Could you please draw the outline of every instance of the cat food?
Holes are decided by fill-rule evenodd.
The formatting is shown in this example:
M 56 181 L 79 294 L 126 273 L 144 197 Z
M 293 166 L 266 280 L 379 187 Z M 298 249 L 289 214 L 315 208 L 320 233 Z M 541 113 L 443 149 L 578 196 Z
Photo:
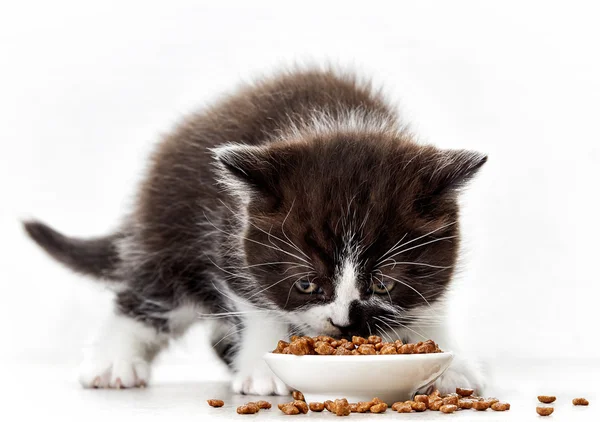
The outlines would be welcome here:
M 554 408 L 552 407 L 536 407 L 536 412 L 541 416 L 548 416 L 552 414 L 554 410 Z
M 288 415 L 292 415 L 299 414 L 300 410 L 291 402 L 292 403 L 279 404 L 278 407 L 284 414 Z
M 292 396 L 294 399 L 295 400 L 305 401 L 305 399 L 303 395 L 300 391 L 293 391 L 292 394 Z
M 422 402 L 412 401 L 410 403 L 412 409 L 417 412 L 422 412 L 426 410 L 427 410 L 427 408 L 426 404 Z
M 547 403 L 546 404 L 554 402 L 556 399 L 556 397 L 554 396 L 537 396 L 538 400 L 543 403 Z
M 271 409 L 272 406 L 271 403 L 263 400 L 261 400 L 254 403 L 260 408 L 258 409 Z
M 473 389 L 459 388 L 457 386 L 456 391 L 456 393 L 461 396 L 463 397 L 467 397 L 473 395 L 474 391 Z
M 370 412 L 373 413 L 383 413 L 387 410 L 387 406 L 388 407 L 386 403 L 380 403 L 372 406 L 371 405 Z
M 326 400 L 324 403 L 324 408 L 328 410 L 330 412 L 334 413 L 333 406 L 334 406 L 334 402 L 330 400 Z
M 589 404 L 588 400 L 584 398 L 574 398 L 572 401 L 573 405 L 580 406 L 588 406 Z
M 404 402 L 397 402 L 392 406 L 392 410 L 396 411 L 399 413 L 411 413 L 412 411 L 412 407 L 410 403 Z
M 308 413 L 309 408 L 305 401 L 301 400 L 295 400 L 293 403 L 293 404 L 300 412 L 304 414 Z
M 499 402 L 500 401 L 496 402 L 491 405 L 491 409 L 495 411 L 506 411 L 510 409 L 510 405 L 509 403 Z
M 443 400 L 441 399 L 435 399 L 437 400 L 430 401 L 428 408 L 430 410 L 435 411 L 439 411 L 441 407 L 442 405 L 443 407 Z
M 458 407 L 462 409 L 470 409 L 473 407 L 473 403 L 474 401 L 470 399 L 459 399 L 458 402 Z
M 237 413 L 240 414 L 254 414 L 258 412 L 260 410 L 258 406 L 253 402 L 249 402 L 244 405 L 237 408 Z
M 311 402 L 310 404 L 309 402 L 309 409 L 314 412 L 321 412 L 323 411 L 325 407 L 324 403 L 315 402 Z
M 414 397 L 414 401 L 424 403 L 426 407 L 429 405 L 429 397 L 426 395 L 417 395 Z
M 338 416 L 346 416 L 350 415 L 351 411 L 350 410 L 350 406 L 348 402 L 345 398 L 341 399 L 336 399 L 332 406 L 333 408 L 334 413 Z
M 454 412 L 459 408 L 455 405 L 442 405 L 439 410 L 443 413 L 452 413 Z
M 224 401 L 222 400 L 214 399 L 210 399 L 206 401 L 210 405 L 208 406 L 214 407 L 216 408 L 221 407 L 224 405 Z
M 484 411 L 488 409 L 491 405 L 489 401 L 484 400 L 478 401 L 480 400 L 476 400 L 472 402 L 474 403 L 473 404 L 472 408 L 479 411 Z
M 436 343 L 432 340 L 428 340 L 423 342 L 403 344 L 401 340 L 397 340 L 394 342 L 384 342 L 381 337 L 373 335 L 366 338 L 357 336 L 353 336 L 351 341 L 344 339 L 337 339 L 327 336 L 318 336 L 314 337 L 302 336 L 292 336 L 289 343 L 281 339 L 272 353 L 285 354 L 293 354 L 297 356 L 310 355 L 378 355 L 401 354 L 416 354 L 441 353 L 442 351 Z M 473 390 L 460 389 L 463 391 L 471 391 Z

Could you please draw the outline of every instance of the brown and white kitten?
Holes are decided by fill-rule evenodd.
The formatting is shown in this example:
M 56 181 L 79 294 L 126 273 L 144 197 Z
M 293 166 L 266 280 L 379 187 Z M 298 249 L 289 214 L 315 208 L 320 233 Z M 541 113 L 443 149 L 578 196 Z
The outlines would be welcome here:
M 414 342 L 430 336 L 444 348 L 454 348 L 442 316 L 444 296 L 453 277 L 459 244 L 457 193 L 487 160 L 483 154 L 461 150 L 445 150 L 417 144 L 398 122 L 397 112 L 385 102 L 380 92 L 351 75 L 328 70 L 299 70 L 284 73 L 241 88 L 214 105 L 184 120 L 157 148 L 133 210 L 113 234 L 89 240 L 66 237 L 39 222 L 24 223 L 28 234 L 57 260 L 82 273 L 94 276 L 114 285 L 116 293 L 114 312 L 82 366 L 81 383 L 86 387 L 134 387 L 148 383 L 151 361 L 170 339 L 182 334 L 193 322 L 211 322 L 213 348 L 234 371 L 233 390 L 249 394 L 288 394 L 288 389 L 262 362 L 261 356 L 290 334 L 346 336 L 375 334 Z M 444 392 L 459 386 L 483 387 L 479 370 L 459 354 L 447 373 L 436 384 Z

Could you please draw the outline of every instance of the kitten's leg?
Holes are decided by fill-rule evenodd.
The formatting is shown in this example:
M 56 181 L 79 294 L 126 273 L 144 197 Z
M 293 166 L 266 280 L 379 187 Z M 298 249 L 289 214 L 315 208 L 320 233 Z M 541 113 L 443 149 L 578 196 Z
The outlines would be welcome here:
M 288 337 L 288 325 L 278 321 L 272 317 L 258 314 L 245 316 L 242 320 L 243 328 L 241 336 L 241 343 L 233 362 L 235 373 L 232 385 L 234 392 L 244 394 L 271 395 L 288 395 L 290 390 L 283 382 L 276 377 L 263 360 L 263 355 L 274 349 L 278 341 Z
M 100 387 L 121 388 L 140 387 L 148 384 L 150 373 L 150 364 L 153 358 L 167 342 L 167 336 L 148 324 L 134 319 L 115 310 L 105 323 L 92 347 L 87 352 L 80 369 L 80 383 L 87 388 Z

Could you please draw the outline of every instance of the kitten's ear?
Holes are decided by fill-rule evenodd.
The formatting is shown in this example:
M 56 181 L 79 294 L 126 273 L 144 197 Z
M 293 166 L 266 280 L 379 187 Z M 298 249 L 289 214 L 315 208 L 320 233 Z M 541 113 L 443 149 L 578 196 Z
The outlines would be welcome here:
M 436 155 L 430 175 L 429 185 L 433 190 L 432 194 L 436 195 L 445 194 L 451 194 L 457 192 L 469 182 L 487 161 L 487 156 L 477 152 L 465 150 L 442 150 Z
M 415 205 L 421 214 L 432 216 L 438 213 L 443 214 L 446 210 L 444 204 L 455 200 L 459 192 L 475 175 L 487 160 L 487 156 L 481 153 L 464 150 L 442 150 L 436 152 L 433 157 L 426 166 L 426 170 L 423 174 L 423 181 L 424 189 L 416 200 Z
M 268 147 L 230 143 L 210 149 L 217 163 L 219 182 L 231 192 L 237 195 L 245 201 L 249 201 L 253 194 L 260 193 L 273 196 L 278 195 L 279 169 L 278 160 L 274 159 Z

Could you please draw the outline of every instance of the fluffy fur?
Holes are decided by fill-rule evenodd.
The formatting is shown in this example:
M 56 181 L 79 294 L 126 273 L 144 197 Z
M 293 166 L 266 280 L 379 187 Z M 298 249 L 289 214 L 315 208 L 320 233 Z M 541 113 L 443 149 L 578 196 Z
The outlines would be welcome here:
M 116 233 L 100 239 L 81 240 L 64 236 L 39 222 L 25 223 L 29 235 L 56 259 L 80 272 L 117 285 L 114 314 L 85 364 L 80 382 L 87 387 L 133 387 L 148 383 L 151 362 L 168 340 L 181 334 L 194 322 L 211 320 L 214 331 L 211 340 L 216 352 L 234 370 L 233 390 L 250 394 L 287 394 L 288 388 L 267 369 L 260 356 L 289 334 L 379 335 L 416 341 L 429 336 L 446 348 L 452 348 L 442 314 L 443 297 L 452 279 L 459 243 L 457 193 L 487 160 L 482 154 L 459 150 L 444 150 L 417 144 L 400 125 L 396 112 L 370 84 L 330 70 L 292 71 L 242 87 L 213 106 L 187 118 L 159 145 L 151 160 L 149 171 L 139 190 L 135 207 Z M 483 388 L 478 370 L 459 358 L 437 385 L 445 392 L 460 384 Z

